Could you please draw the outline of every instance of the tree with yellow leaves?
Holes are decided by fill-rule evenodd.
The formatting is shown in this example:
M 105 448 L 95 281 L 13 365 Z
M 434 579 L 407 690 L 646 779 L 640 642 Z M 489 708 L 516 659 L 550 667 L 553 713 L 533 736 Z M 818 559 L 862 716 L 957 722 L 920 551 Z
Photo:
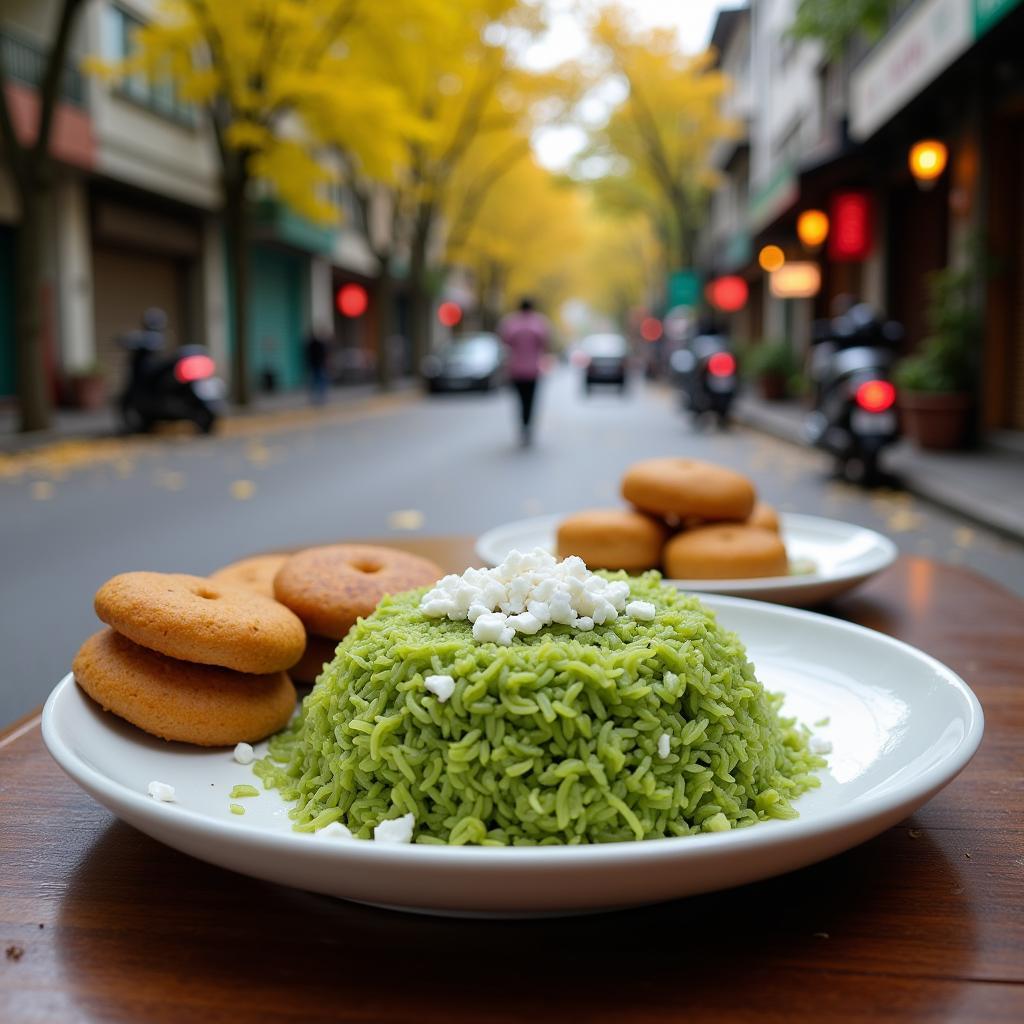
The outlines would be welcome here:
M 628 90 L 624 99 L 611 113 L 606 123 L 593 131 L 586 158 L 603 158 L 608 170 L 597 186 L 597 195 L 608 208 L 641 213 L 649 217 L 657 234 L 665 241 L 673 266 L 686 268 L 691 262 L 707 189 L 715 182 L 708 159 L 717 140 L 735 137 L 740 127 L 721 113 L 722 98 L 729 86 L 728 78 L 713 68 L 713 52 L 691 56 L 681 53 L 675 31 L 662 28 L 633 30 L 624 9 L 612 7 L 604 10 L 594 26 L 594 41 L 606 57 L 608 69 L 621 76 Z
M 405 257 L 410 305 L 410 329 L 414 357 L 417 361 L 427 350 L 432 292 L 440 278 L 447 237 L 464 235 L 491 188 L 529 149 L 528 136 L 540 109 L 548 119 L 567 109 L 576 81 L 565 68 L 538 75 L 524 70 L 517 58 L 521 47 L 543 29 L 541 6 L 513 0 L 448 0 L 446 7 L 456 23 L 441 34 L 434 32 L 428 46 L 406 34 L 388 36 L 393 50 L 388 76 L 424 129 L 421 137 L 410 137 L 403 171 L 389 188 L 385 204 L 394 230 L 384 238 L 388 268 L 396 257 Z M 358 162 L 350 160 L 350 180 L 357 195 L 370 196 Z
M 445 0 L 287 0 L 169 0 L 160 18 L 137 32 L 135 54 L 114 73 L 143 73 L 155 80 L 172 79 L 182 98 L 206 108 L 221 161 L 225 224 L 230 268 L 229 299 L 233 329 L 233 397 L 240 405 L 249 402 L 250 374 L 247 349 L 248 221 L 246 206 L 254 180 L 269 180 L 279 198 L 301 215 L 320 222 L 336 221 L 337 212 L 324 198 L 330 177 L 319 151 L 334 146 L 356 155 L 364 175 L 387 180 L 403 165 L 409 137 L 423 138 L 422 125 L 390 80 L 389 52 L 380 45 L 389 33 L 400 38 L 403 26 L 434 21 L 449 28 L 455 23 Z
M 529 294 L 544 308 L 554 314 L 577 284 L 575 255 L 582 251 L 585 235 L 584 216 L 585 198 L 577 186 L 546 171 L 529 154 L 513 163 L 493 184 L 464 232 L 449 238 L 448 261 L 469 271 L 475 284 L 481 327 L 493 330 L 502 312 L 518 297 Z M 472 179 L 472 167 L 463 170 Z
M 664 277 L 664 252 L 660 240 L 655 236 L 649 218 L 642 214 L 611 215 L 593 207 L 585 221 L 586 232 L 580 260 L 578 294 L 593 309 L 612 318 L 622 326 L 626 326 L 632 312 L 638 309 L 651 311 L 658 299 L 658 284 Z

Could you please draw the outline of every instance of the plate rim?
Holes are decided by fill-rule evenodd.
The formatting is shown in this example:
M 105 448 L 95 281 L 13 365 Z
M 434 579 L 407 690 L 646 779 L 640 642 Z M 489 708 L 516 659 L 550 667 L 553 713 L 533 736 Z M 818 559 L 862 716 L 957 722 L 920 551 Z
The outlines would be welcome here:
M 727 589 L 732 596 L 777 591 L 782 588 L 806 589 L 823 585 L 841 584 L 861 580 L 878 573 L 892 565 L 899 556 L 898 546 L 887 536 L 876 530 L 843 520 L 803 513 L 782 512 L 780 516 L 781 525 L 795 527 L 838 526 L 870 534 L 879 550 L 870 564 L 826 574 L 818 572 L 783 576 L 724 579 L 678 579 L 665 577 L 665 582 L 683 590 L 702 593 L 711 591 L 711 587 Z M 532 525 L 537 528 L 552 526 L 571 513 L 557 513 L 514 520 L 491 528 L 480 534 L 474 545 L 474 554 L 487 565 L 493 566 L 493 561 L 484 553 L 484 545 L 493 534 L 511 527 Z
M 904 641 L 872 629 L 815 612 L 724 595 L 702 597 L 714 610 L 734 608 L 781 620 L 794 617 L 875 641 L 919 660 L 958 694 L 967 713 L 968 727 L 955 746 L 937 762 L 895 789 L 865 796 L 852 811 L 847 806 L 834 807 L 814 817 L 762 823 L 774 827 L 734 829 L 727 832 L 616 843 L 523 847 L 457 847 L 428 844 L 377 844 L 367 840 L 314 845 L 305 834 L 272 831 L 240 821 L 222 821 L 180 805 L 156 805 L 151 797 L 116 781 L 86 763 L 66 742 L 54 720 L 65 693 L 76 688 L 72 671 L 67 673 L 52 691 L 44 705 L 41 722 L 43 740 L 52 757 L 68 776 L 95 798 L 94 789 L 116 805 L 126 804 L 145 819 L 159 820 L 158 814 L 173 814 L 190 833 L 235 842 L 241 837 L 267 851 L 314 857 L 328 855 L 353 864 L 419 865 L 427 868 L 457 870 L 471 865 L 474 869 L 500 871 L 515 867 L 525 870 L 609 866 L 622 859 L 639 864 L 690 857 L 698 859 L 751 849 L 769 850 L 845 829 L 853 829 L 914 804 L 916 808 L 957 777 L 977 751 L 984 733 L 984 709 L 968 684 L 948 666 Z

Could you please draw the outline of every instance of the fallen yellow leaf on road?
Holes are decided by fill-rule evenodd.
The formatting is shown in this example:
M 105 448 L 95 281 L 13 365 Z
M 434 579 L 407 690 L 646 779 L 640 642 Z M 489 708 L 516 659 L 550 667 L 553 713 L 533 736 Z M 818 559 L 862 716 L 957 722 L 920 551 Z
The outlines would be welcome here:
M 255 494 L 255 485 L 252 480 L 241 479 L 232 482 L 230 489 L 232 497 L 238 500 L 248 500 Z
M 953 537 L 954 542 L 958 547 L 965 548 L 969 548 L 973 546 L 975 538 L 975 532 L 971 528 L 965 527 L 959 527 L 954 530 Z
M 420 510 L 412 509 L 394 511 L 388 518 L 388 524 L 390 529 L 397 530 L 405 530 L 414 531 L 422 528 L 424 521 L 424 515 Z
M 172 491 L 179 491 L 185 486 L 185 478 L 184 474 L 178 471 L 168 470 L 159 470 L 155 475 L 154 481 L 157 486 Z
M 54 485 L 48 481 L 39 480 L 32 483 L 31 490 L 31 495 L 34 500 L 47 500 L 53 497 L 55 490 Z

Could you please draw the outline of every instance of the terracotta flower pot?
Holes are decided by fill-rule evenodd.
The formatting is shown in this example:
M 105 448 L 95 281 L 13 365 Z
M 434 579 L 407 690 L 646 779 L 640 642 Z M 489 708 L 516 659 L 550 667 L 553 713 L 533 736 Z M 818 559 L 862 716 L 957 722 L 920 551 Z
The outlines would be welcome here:
M 899 406 L 905 431 L 920 447 L 928 449 L 952 449 L 961 447 L 965 444 L 970 424 L 972 397 L 967 393 L 935 393 L 899 391 Z
M 92 374 L 73 377 L 71 381 L 71 400 L 76 409 L 91 411 L 99 409 L 106 403 L 106 384 L 104 378 L 98 374 Z

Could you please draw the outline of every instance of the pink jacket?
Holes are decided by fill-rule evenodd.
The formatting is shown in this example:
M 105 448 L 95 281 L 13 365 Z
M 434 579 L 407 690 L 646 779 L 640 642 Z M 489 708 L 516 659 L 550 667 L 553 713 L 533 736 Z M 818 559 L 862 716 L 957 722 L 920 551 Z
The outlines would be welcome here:
M 499 333 L 508 350 L 506 369 L 511 380 L 525 380 L 536 379 L 541 373 L 542 358 L 550 347 L 550 327 L 546 317 L 535 311 L 519 311 L 505 316 L 499 326 Z

